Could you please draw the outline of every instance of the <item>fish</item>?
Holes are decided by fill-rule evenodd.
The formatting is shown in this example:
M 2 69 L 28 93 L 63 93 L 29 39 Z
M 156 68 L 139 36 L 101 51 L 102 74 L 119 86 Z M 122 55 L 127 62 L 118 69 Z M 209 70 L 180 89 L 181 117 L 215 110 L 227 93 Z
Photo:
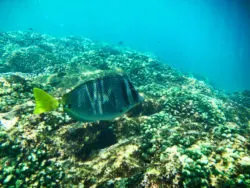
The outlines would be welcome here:
M 35 104 L 34 114 L 39 114 L 55 110 L 62 104 L 64 111 L 74 119 L 79 121 L 88 122 L 103 120 L 111 120 L 124 114 L 137 105 L 145 100 L 138 92 L 135 88 L 130 80 L 127 75 L 116 74 L 112 74 L 93 79 L 82 83 L 64 95 L 63 95 L 61 100 L 58 100 L 46 92 L 39 88 L 34 88 L 33 90 L 36 106 Z
M 119 41 L 118 44 L 119 45 L 123 45 L 125 43 L 123 41 Z

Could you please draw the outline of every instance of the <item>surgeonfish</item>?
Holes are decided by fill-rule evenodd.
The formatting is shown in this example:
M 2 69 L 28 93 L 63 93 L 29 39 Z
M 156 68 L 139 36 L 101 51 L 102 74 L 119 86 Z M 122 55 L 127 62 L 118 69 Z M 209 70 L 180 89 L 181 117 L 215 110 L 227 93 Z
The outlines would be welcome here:
M 135 106 L 143 101 L 143 97 L 138 93 L 129 79 L 126 75 L 117 74 L 113 74 L 104 76 L 91 80 L 86 81 L 64 95 L 60 101 L 56 99 L 52 96 L 44 91 L 38 88 L 33 89 L 36 104 L 34 114 L 39 114 L 57 109 L 61 103 L 62 104 L 64 111 L 70 115 L 73 118 L 80 121 L 86 121 L 111 120 L 125 113 Z

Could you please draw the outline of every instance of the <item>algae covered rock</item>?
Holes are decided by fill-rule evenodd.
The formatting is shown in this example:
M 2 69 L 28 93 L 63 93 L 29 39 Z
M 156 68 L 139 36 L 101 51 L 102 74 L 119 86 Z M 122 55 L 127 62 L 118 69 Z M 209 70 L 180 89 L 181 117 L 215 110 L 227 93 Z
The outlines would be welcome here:
M 12 53 L 8 58 L 6 63 L 8 67 L 11 67 L 11 70 L 16 72 L 33 73 L 39 73 L 45 71 L 48 67 L 53 65 L 56 64 L 65 63 L 65 59 L 59 58 L 52 53 L 50 53 L 42 49 L 37 46 L 30 46 L 32 47 L 21 48 L 13 52 Z
M 249 167 L 250 129 L 250 112 L 248 102 L 248 92 L 229 95 L 217 90 L 204 81 L 193 78 L 176 71 L 166 64 L 155 57 L 129 49 L 102 43 L 93 42 L 89 39 L 73 37 L 58 38 L 31 32 L 9 32 L 0 34 L 0 183 L 0 187 L 124 187 L 250 187 Z M 78 122 L 64 113 L 62 107 L 55 111 L 39 115 L 33 115 L 34 105 L 33 88 L 38 87 L 48 92 L 60 100 L 64 94 L 85 81 L 118 69 L 122 70 L 128 75 L 136 88 L 145 99 L 143 103 L 134 108 L 126 114 L 113 120 L 96 122 Z

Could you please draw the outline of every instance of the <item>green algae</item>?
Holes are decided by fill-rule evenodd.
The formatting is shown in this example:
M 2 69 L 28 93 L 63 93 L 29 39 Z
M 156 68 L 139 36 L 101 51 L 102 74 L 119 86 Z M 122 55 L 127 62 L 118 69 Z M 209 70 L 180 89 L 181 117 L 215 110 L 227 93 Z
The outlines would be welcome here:
M 5 73 L 0 75 L 0 187 L 57 187 L 61 186 L 110 187 L 206 187 L 249 187 L 250 183 L 249 168 L 250 115 L 247 92 L 230 96 L 214 88 L 206 83 L 184 75 L 174 70 L 154 57 L 128 49 L 99 43 L 95 43 L 88 39 L 71 37 L 60 39 L 36 33 L 14 32 L 0 34 L 0 45 L 3 52 L 0 60 L 0 64 L 12 69 L 0 69 Z M 69 89 L 91 76 L 114 69 L 121 69 L 125 71 L 145 99 L 144 103 L 127 114 L 112 121 L 105 122 L 83 123 L 77 122 L 63 113 L 61 107 L 58 111 L 40 115 L 33 115 L 34 103 L 32 93 L 33 87 L 38 87 L 50 92 L 59 98 Z M 11 73 L 6 71 L 19 71 L 24 73 Z

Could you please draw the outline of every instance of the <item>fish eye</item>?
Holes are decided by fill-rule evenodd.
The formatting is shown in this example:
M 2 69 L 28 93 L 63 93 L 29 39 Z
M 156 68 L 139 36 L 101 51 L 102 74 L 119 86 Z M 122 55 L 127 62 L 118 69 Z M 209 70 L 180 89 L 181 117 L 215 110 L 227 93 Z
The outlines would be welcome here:
M 72 105 L 70 104 L 65 104 L 65 106 L 63 107 L 67 108 L 71 108 Z

